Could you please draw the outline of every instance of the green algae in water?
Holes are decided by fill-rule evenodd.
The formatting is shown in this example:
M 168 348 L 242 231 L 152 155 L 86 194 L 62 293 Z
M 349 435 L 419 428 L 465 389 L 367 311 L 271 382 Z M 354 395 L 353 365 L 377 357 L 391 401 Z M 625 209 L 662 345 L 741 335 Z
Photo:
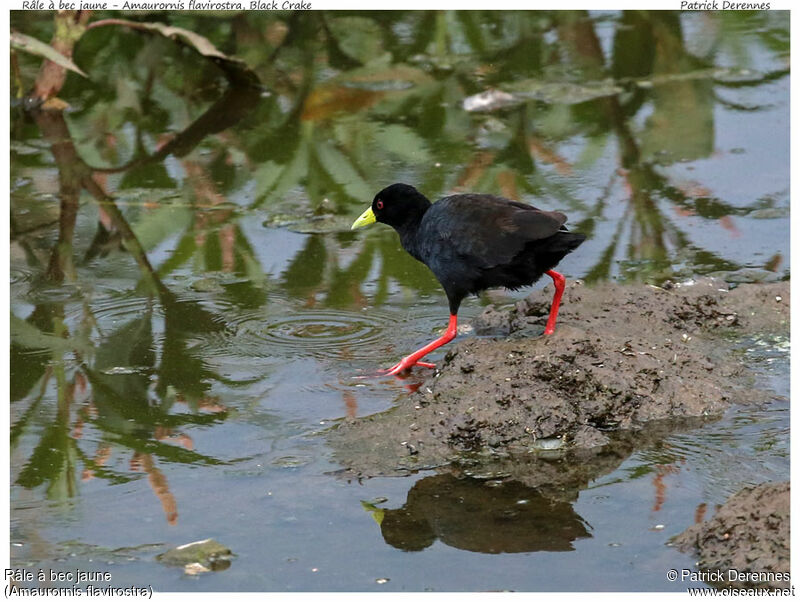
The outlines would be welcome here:
M 159 562 L 171 566 L 177 566 L 190 567 L 197 564 L 209 570 L 215 571 L 227 569 L 230 565 L 230 561 L 234 555 L 230 549 L 210 537 L 209 539 L 193 542 L 179 546 L 160 554 L 156 558 Z

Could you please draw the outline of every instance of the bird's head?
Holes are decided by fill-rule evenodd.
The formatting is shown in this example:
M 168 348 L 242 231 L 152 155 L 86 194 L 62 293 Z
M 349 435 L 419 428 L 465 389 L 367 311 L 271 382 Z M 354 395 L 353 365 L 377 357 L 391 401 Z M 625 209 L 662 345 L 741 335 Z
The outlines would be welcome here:
M 377 221 L 398 228 L 412 221 L 418 221 L 431 205 L 429 200 L 412 186 L 400 183 L 396 183 L 385 188 L 376 195 L 371 205 L 353 224 L 351 229 L 367 226 Z

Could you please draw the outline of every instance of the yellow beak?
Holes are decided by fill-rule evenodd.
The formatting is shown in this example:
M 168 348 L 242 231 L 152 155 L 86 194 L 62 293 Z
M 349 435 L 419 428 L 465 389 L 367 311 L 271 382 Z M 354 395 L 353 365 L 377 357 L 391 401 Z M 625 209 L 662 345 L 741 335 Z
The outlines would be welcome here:
M 372 224 L 376 222 L 376 217 L 371 207 L 364 211 L 359 218 L 351 225 L 351 230 L 362 227 Z

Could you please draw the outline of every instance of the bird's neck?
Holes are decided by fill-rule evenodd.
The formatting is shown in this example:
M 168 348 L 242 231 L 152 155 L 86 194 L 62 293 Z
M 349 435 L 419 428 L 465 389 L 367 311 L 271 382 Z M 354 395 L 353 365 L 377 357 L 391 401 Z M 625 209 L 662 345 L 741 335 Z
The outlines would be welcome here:
M 426 205 L 428 206 L 409 214 L 404 222 L 394 226 L 399 236 L 404 249 L 416 258 L 421 260 L 419 247 L 421 222 L 430 204 Z

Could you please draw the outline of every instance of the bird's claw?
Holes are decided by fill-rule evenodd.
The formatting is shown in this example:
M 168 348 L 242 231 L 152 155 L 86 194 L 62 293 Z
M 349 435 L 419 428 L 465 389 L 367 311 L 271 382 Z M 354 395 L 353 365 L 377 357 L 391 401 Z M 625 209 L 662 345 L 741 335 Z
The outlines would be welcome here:
M 407 362 L 404 360 L 387 369 L 381 369 L 371 374 L 355 376 L 354 378 L 359 379 L 379 378 L 387 376 L 394 376 L 398 378 L 405 378 L 410 372 L 411 368 L 419 366 L 420 367 L 432 369 L 437 366 L 433 363 L 420 361 L 414 362 Z
M 409 358 L 405 358 L 389 369 L 379 371 L 379 375 L 384 376 L 392 375 L 394 376 L 398 376 L 411 370 L 412 367 L 418 366 L 426 368 L 435 368 L 435 364 L 429 362 L 415 361 L 408 361 Z

